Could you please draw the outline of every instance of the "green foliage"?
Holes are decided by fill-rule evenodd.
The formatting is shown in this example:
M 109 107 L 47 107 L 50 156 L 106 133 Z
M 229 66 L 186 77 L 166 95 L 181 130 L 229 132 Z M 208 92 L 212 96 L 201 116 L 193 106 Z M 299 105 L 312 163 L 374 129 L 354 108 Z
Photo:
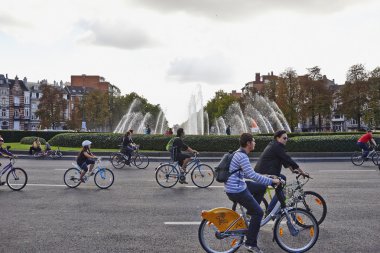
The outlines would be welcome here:
M 31 144 L 29 145 L 33 144 L 34 140 L 38 137 L 34 136 L 31 136 L 27 137 L 23 137 L 20 141 L 21 144 Z M 45 139 L 40 137 L 39 139 L 40 143 L 44 145 L 45 143 L 46 145 L 46 141 Z
M 214 98 L 207 102 L 207 104 L 205 108 L 208 114 L 210 120 L 212 121 L 217 118 L 224 115 L 231 104 L 239 100 L 233 96 L 228 94 L 222 90 L 218 90 L 215 94 Z
M 359 133 L 345 133 L 339 135 L 332 133 L 315 136 L 311 136 L 306 134 L 300 134 L 296 136 L 296 132 L 293 136 L 289 133 L 290 139 L 286 146 L 287 152 L 351 152 L 358 149 L 356 143 L 362 134 Z M 57 135 L 48 141 L 50 144 L 56 146 L 76 147 L 80 148 L 83 140 L 87 139 L 93 142 L 92 148 L 118 148 L 122 141 L 122 134 L 117 134 L 109 133 L 105 134 L 83 133 L 66 133 Z M 184 142 L 192 148 L 201 152 L 205 151 L 212 152 L 226 152 L 231 150 L 235 150 L 239 148 L 239 136 L 235 135 L 229 136 L 218 136 L 212 135 L 206 136 L 192 135 L 188 135 L 184 138 Z M 166 145 L 173 136 L 155 135 L 133 135 L 134 142 L 140 145 L 140 149 L 149 150 L 166 151 Z M 262 152 L 269 142 L 273 140 L 272 134 L 269 136 L 261 135 L 254 136 L 256 143 L 255 152 Z M 375 135 L 376 141 L 380 143 L 380 135 Z

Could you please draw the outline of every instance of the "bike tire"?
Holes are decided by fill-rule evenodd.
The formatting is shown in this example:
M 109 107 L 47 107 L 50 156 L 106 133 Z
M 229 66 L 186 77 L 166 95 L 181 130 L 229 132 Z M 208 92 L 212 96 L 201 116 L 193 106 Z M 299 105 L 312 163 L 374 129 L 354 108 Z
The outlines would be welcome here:
M 106 168 L 102 168 L 97 171 L 94 177 L 94 181 L 97 186 L 101 189 L 107 189 L 113 185 L 114 181 L 114 175 L 112 171 L 110 169 Z
M 6 179 L 7 184 L 9 188 L 15 191 L 19 191 L 25 187 L 27 183 L 28 179 L 27 173 L 21 168 L 12 168 L 8 173 Z M 20 179 L 24 181 L 23 182 L 19 181 Z
M 170 188 L 174 186 L 178 183 L 179 179 L 179 172 L 175 166 L 170 164 L 161 164 L 156 170 L 155 177 L 156 181 L 161 187 L 166 188 Z
M 136 154 L 134 160 L 133 158 L 133 163 L 137 168 L 142 169 L 146 169 L 149 164 L 149 157 L 145 155 L 141 154 Z
M 372 163 L 373 161 L 374 165 L 378 165 L 378 161 L 380 156 L 380 152 L 377 151 L 373 154 L 372 159 Z
M 53 159 L 60 159 L 62 156 L 63 155 L 62 152 L 58 151 L 55 151 L 52 156 Z
M 363 164 L 364 162 L 364 158 L 363 160 L 362 154 L 361 152 L 355 151 L 351 156 L 351 161 L 354 165 L 359 166 Z
M 300 253 L 305 252 L 309 250 L 314 246 L 318 239 L 319 233 L 319 227 L 316 219 L 311 213 L 306 210 L 299 208 L 295 208 L 288 210 L 289 217 L 296 218 L 291 223 L 295 226 L 299 226 L 300 228 L 297 227 L 299 234 L 293 236 L 289 230 L 290 225 L 288 226 L 287 222 L 288 222 L 286 213 L 282 213 L 276 220 L 273 228 L 274 238 L 279 247 L 287 252 L 294 253 Z M 285 242 L 285 238 L 295 239 L 302 242 L 304 237 L 306 241 L 307 239 L 306 243 L 301 242 L 299 247 L 294 245 L 297 243 L 292 243 L 291 242 L 292 246 Z
M 208 253 L 232 253 L 238 250 L 242 244 L 244 240 L 244 235 L 234 236 L 229 236 L 222 239 L 217 238 L 216 234 L 218 233 L 217 228 L 213 224 L 208 222 L 207 220 L 203 219 L 199 227 L 198 232 L 198 238 L 201 245 L 204 250 Z M 222 244 L 223 241 L 223 246 Z
M 297 208 L 299 203 L 302 203 L 305 210 L 309 211 L 316 218 L 318 225 L 319 225 L 323 222 L 326 217 L 327 213 L 327 206 L 326 202 L 321 195 L 315 192 L 311 191 L 305 191 L 303 197 L 301 201 L 297 202 Z
M 211 185 L 214 181 L 215 177 L 214 175 L 214 171 L 209 165 L 205 164 L 199 164 L 192 170 L 191 175 L 191 179 L 194 185 L 195 185 L 200 188 L 206 188 Z M 203 185 L 202 183 L 203 181 Z
M 78 187 L 81 183 L 80 179 L 79 181 L 80 175 L 80 170 L 79 170 L 76 168 L 69 168 L 64 174 L 64 181 L 65 185 L 69 187 L 70 188 L 74 188 Z
M 44 154 L 40 152 L 36 153 L 33 154 L 33 155 L 35 159 L 38 159 L 43 158 Z
M 123 154 L 119 153 L 116 153 L 111 159 L 111 164 L 112 164 L 114 168 L 118 169 L 122 169 L 126 164 L 126 161 Z

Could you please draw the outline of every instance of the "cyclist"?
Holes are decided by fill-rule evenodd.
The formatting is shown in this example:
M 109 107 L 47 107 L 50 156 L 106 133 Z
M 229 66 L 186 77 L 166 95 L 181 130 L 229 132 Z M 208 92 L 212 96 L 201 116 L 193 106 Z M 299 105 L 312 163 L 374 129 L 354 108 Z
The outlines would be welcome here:
M 97 157 L 90 151 L 90 147 L 92 143 L 92 142 L 88 140 L 86 140 L 82 142 L 82 149 L 80 153 L 78 154 L 77 159 L 77 163 L 82 170 L 80 176 L 80 181 L 83 182 L 84 182 L 83 176 L 85 175 L 88 170 L 88 165 L 90 165 L 89 171 L 91 176 L 94 173 L 92 172 L 95 162 L 94 158 L 95 160 Z
M 4 157 L 13 157 L 13 154 L 6 149 L 4 149 L 2 145 L 4 144 L 4 140 L 1 136 L 0 139 L 0 155 Z M 0 185 L 4 185 L 5 183 L 6 182 L 1 182 L 1 175 L 0 178 Z M 1 162 L 0 165 L 1 167 Z
M 246 241 L 244 245 L 248 251 L 258 253 L 262 252 L 257 245 L 257 240 L 261 222 L 263 215 L 263 211 L 260 206 L 260 202 L 262 201 L 267 185 L 281 184 L 279 179 L 273 179 L 261 175 L 255 172 L 251 166 L 248 156 L 249 152 L 253 151 L 255 146 L 255 141 L 250 133 L 243 133 L 240 137 L 240 148 L 233 156 L 229 169 L 230 172 L 234 171 L 239 168 L 242 170 L 232 174 L 224 185 L 225 192 L 230 200 L 239 203 L 247 209 L 247 214 L 251 215 L 251 218 L 248 230 Z M 244 181 L 244 178 L 252 179 L 256 182 L 250 181 Z
M 289 139 L 285 130 L 278 130 L 274 135 L 274 140 L 269 143 L 260 156 L 258 161 L 255 167 L 255 172 L 266 175 L 273 175 L 281 178 L 286 181 L 286 177 L 281 173 L 282 166 L 290 169 L 294 173 L 299 173 L 304 176 L 308 176 L 309 174 L 304 172 L 294 160 L 286 153 L 285 146 L 288 140 Z M 268 207 L 267 213 L 271 212 L 275 206 L 278 200 L 277 196 L 274 196 Z
M 361 136 L 357 142 L 357 145 L 362 149 L 363 149 L 362 157 L 365 159 L 366 159 L 369 153 L 369 145 L 368 147 L 367 143 L 371 142 L 376 146 L 377 146 L 376 142 L 373 137 L 372 132 L 372 130 L 367 130 L 367 133 Z
M 187 184 L 185 175 L 186 171 L 186 167 L 191 158 L 191 156 L 187 154 L 184 154 L 180 151 L 187 151 L 193 153 L 197 153 L 197 151 L 191 148 L 183 142 L 183 139 L 185 135 L 184 129 L 182 128 L 178 128 L 177 133 L 177 137 L 174 139 L 172 147 L 173 147 L 173 152 L 174 160 L 177 161 L 180 166 L 181 166 L 180 171 L 180 176 L 179 183 L 183 184 Z
M 51 152 L 51 147 L 49 143 L 47 142 L 46 141 L 44 152 L 45 156 L 50 150 Z
M 133 142 L 132 137 L 133 130 L 132 129 L 128 131 L 127 131 L 124 136 L 123 138 L 122 149 L 122 153 L 123 153 L 128 156 L 128 159 L 126 164 L 130 166 L 130 162 L 132 153 L 136 148 L 136 144 Z
M 36 137 L 32 144 L 31 148 L 30 146 L 29 154 L 32 155 L 34 150 L 35 153 L 36 152 L 41 152 L 42 148 L 41 150 L 41 143 L 39 139 L 39 137 Z

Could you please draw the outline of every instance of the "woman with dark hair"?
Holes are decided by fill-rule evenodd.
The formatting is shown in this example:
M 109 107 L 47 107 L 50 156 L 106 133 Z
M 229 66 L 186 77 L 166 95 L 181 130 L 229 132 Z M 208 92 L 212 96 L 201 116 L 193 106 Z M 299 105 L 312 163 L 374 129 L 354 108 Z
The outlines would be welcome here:
M 130 130 L 126 132 L 123 138 L 122 149 L 122 153 L 123 153 L 128 156 L 127 165 L 130 165 L 131 156 L 134 149 L 135 151 L 136 147 L 136 144 L 133 142 L 132 137 L 133 130 Z
M 191 148 L 183 142 L 183 139 L 185 135 L 184 129 L 180 127 L 177 131 L 177 137 L 174 139 L 172 147 L 173 147 L 173 156 L 176 162 L 177 161 L 179 162 L 177 163 L 181 166 L 180 173 L 180 178 L 179 182 L 182 184 L 187 184 L 185 176 L 186 168 L 187 165 L 191 158 L 191 156 L 187 154 L 184 154 L 180 151 L 187 151 L 193 153 L 197 153 L 197 151 Z
M 274 175 L 280 177 L 284 180 L 287 178 L 281 173 L 282 166 L 290 169 L 294 173 L 299 173 L 304 176 L 309 175 L 309 174 L 304 172 L 294 160 L 286 153 L 285 146 L 289 139 L 285 130 L 278 130 L 274 135 L 274 140 L 269 143 L 260 156 L 258 161 L 255 167 L 255 172 L 265 175 Z M 278 200 L 275 195 L 268 207 L 268 213 L 273 209 Z

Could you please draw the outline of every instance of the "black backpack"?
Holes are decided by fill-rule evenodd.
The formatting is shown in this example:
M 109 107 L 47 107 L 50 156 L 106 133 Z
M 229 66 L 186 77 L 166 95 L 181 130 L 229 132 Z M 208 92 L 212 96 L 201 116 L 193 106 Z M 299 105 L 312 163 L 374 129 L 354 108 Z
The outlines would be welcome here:
M 229 171 L 230 164 L 235 153 L 240 151 L 231 152 L 224 154 L 218 165 L 215 168 L 215 173 L 214 171 L 216 181 L 221 183 L 225 183 L 231 175 L 241 170 L 240 168 L 230 172 Z

